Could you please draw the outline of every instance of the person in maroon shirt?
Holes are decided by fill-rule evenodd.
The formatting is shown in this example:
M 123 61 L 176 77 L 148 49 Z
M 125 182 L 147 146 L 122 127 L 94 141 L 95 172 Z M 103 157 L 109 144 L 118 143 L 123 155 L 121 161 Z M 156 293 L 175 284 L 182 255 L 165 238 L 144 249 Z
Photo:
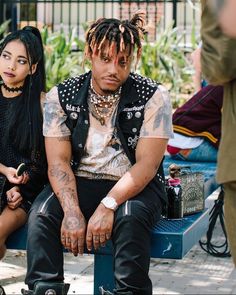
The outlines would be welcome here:
M 167 150 L 173 158 L 177 158 L 192 161 L 216 161 L 219 144 L 221 136 L 221 118 L 223 99 L 223 86 L 215 86 L 209 85 L 204 87 L 189 100 L 175 111 L 173 115 L 173 119 L 174 139 L 170 139 L 167 148 Z

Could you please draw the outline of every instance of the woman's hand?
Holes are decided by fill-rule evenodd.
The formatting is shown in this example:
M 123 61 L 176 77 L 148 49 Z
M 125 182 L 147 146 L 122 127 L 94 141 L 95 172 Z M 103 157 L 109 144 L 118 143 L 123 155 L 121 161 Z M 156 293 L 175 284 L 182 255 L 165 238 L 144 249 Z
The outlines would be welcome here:
M 18 186 L 15 186 L 6 192 L 7 198 L 8 207 L 13 210 L 17 208 L 21 204 L 23 199 L 20 193 L 20 190 Z
M 27 172 L 24 172 L 21 176 L 17 176 L 17 169 L 10 167 L 6 167 L 4 173 L 10 183 L 17 184 L 24 184 L 28 182 L 29 178 L 29 176 Z

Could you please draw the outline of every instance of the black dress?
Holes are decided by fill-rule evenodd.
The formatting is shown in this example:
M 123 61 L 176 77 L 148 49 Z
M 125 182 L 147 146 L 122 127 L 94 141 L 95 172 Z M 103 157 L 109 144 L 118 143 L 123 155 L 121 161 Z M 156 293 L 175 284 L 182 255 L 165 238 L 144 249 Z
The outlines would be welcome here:
M 36 151 L 28 151 L 24 153 L 20 152 L 18 148 L 11 143 L 11 141 L 6 134 L 10 116 L 15 115 L 11 113 L 11 104 L 17 103 L 17 100 L 22 99 L 21 95 L 17 96 L 13 98 L 8 98 L 4 97 L 0 89 L 0 163 L 8 167 L 17 168 L 19 164 L 24 163 L 26 164 L 28 175 L 29 173 L 29 181 L 25 184 L 16 185 L 20 188 L 21 194 L 23 198 L 22 204 L 19 206 L 23 208 L 27 213 L 33 201 L 39 193 L 43 188 L 47 181 L 47 169 L 46 160 L 45 156 L 40 154 Z M 5 184 L 3 189 L 0 188 L 0 192 L 2 191 L 1 197 L 0 208 L 0 213 L 6 205 L 6 191 L 16 184 L 9 183 L 6 178 Z M 1 177 L 0 181 L 0 187 L 4 183 L 4 177 Z

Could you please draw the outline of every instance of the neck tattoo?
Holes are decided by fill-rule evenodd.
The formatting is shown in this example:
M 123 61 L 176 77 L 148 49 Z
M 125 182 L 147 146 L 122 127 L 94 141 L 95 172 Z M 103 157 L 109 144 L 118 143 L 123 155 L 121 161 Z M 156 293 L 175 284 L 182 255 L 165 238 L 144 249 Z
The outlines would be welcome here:
M 3 88 L 9 92 L 20 92 L 21 91 L 22 93 L 23 89 L 23 86 L 15 87 L 9 87 L 3 82 L 2 86 L 5 87 Z

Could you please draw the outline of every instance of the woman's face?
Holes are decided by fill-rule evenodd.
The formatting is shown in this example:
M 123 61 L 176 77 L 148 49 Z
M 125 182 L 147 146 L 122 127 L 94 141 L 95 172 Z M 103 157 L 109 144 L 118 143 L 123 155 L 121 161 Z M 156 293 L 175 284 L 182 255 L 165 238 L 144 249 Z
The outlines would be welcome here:
M 0 75 L 5 84 L 9 87 L 18 87 L 23 85 L 25 79 L 30 73 L 30 65 L 27 56 L 26 50 L 24 44 L 19 40 L 13 40 L 8 43 L 3 50 L 0 56 Z M 36 65 L 32 65 L 32 73 L 34 73 L 36 69 Z

